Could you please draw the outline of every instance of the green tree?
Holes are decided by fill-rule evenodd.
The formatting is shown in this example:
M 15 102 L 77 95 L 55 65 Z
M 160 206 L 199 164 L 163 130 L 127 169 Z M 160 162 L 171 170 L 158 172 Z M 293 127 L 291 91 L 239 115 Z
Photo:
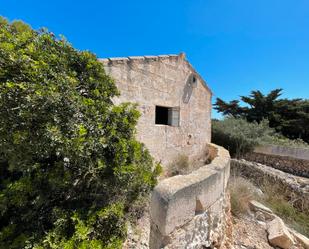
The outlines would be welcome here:
M 249 123 L 245 119 L 229 117 L 222 120 L 212 120 L 212 142 L 222 146 L 229 150 L 230 154 L 235 157 L 240 157 L 245 154 L 252 151 L 258 145 L 263 144 L 265 140 L 269 140 L 270 137 L 274 135 L 275 131 L 268 126 L 268 121 L 266 120 L 261 121 L 260 123 L 254 122 Z
M 279 99 L 282 93 L 282 89 L 276 89 L 265 95 L 258 91 L 252 91 L 249 96 L 241 96 L 241 101 L 246 105 L 242 106 L 238 100 L 233 100 L 229 102 L 226 102 L 219 98 L 217 98 L 214 109 L 226 116 L 230 116 L 238 118 L 244 118 L 250 122 L 260 122 L 265 119 L 269 120 L 269 125 L 277 131 L 289 138 L 295 139 L 300 138 L 309 143 L 309 100 L 297 99 Z
M 247 153 L 252 152 L 256 146 L 261 145 L 269 144 L 289 147 L 298 148 L 309 148 L 308 144 L 302 140 L 297 139 L 295 140 L 291 140 L 285 137 L 278 133 L 276 133 L 274 129 L 269 127 L 269 123 L 268 120 L 263 119 L 260 123 L 254 122 L 248 122 L 247 120 L 240 118 L 228 117 L 221 120 L 212 120 L 212 142 L 222 146 L 229 150 L 230 154 L 235 157 L 240 157 Z
M 156 183 L 159 166 L 153 164 L 150 154 L 143 145 L 135 140 L 135 127 L 139 114 L 134 105 L 128 103 L 114 106 L 111 99 L 119 94 L 113 80 L 106 74 L 102 65 L 91 52 L 75 50 L 65 39 L 58 39 L 51 33 L 44 29 L 36 31 L 20 21 L 9 23 L 1 17 L 0 22 L 0 248 L 119 248 L 126 234 L 125 223 L 130 205 L 143 194 L 147 194 Z

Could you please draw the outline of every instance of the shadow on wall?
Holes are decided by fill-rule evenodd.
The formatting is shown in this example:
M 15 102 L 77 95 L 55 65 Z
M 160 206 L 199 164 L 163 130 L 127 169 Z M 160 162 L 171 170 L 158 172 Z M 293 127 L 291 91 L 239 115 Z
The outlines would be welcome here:
M 196 83 L 196 79 L 194 75 L 192 74 L 188 77 L 185 87 L 184 85 L 183 95 L 182 97 L 183 103 L 188 103 L 191 97 L 193 90 L 193 89 L 197 82 Z

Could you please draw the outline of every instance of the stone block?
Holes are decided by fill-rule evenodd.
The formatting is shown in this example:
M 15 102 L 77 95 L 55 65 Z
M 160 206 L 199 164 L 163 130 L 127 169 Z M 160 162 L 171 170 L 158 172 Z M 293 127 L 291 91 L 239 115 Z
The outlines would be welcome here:
M 144 56 L 129 56 L 128 58 L 131 60 L 143 60 L 144 58 Z
M 260 211 L 270 213 L 272 213 L 272 209 L 271 211 L 270 209 L 259 202 L 254 200 L 252 200 L 249 202 L 249 206 L 252 211 Z
M 278 217 L 276 217 L 276 218 L 267 224 L 268 239 L 271 245 L 279 247 L 283 249 L 290 249 L 293 244 L 293 238 L 282 220 Z
M 223 199 L 225 195 L 225 175 L 226 167 L 229 168 L 228 157 L 221 158 L 218 156 L 215 161 L 210 164 L 202 167 L 188 175 L 180 175 L 169 178 L 162 181 L 157 185 L 153 191 L 151 200 L 150 211 L 152 226 L 154 230 L 152 238 L 160 236 L 164 240 L 176 231 L 180 231 L 181 227 L 185 226 L 194 220 L 197 215 L 204 214 L 206 211 L 212 217 L 211 222 L 213 227 L 218 227 L 216 224 L 221 220 L 220 216 L 224 216 Z M 210 220 L 204 221 L 209 225 Z M 225 149 L 217 147 L 219 151 Z M 220 155 L 229 155 L 224 153 Z

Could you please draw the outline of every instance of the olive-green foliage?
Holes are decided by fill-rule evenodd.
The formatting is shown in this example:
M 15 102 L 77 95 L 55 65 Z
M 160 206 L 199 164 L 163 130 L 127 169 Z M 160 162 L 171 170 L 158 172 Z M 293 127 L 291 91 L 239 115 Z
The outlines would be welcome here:
M 35 31 L 21 21 L 9 23 L 1 17 L 0 22 L 0 248 L 119 248 L 126 233 L 125 223 L 130 204 L 141 195 L 146 194 L 155 184 L 159 166 L 155 166 L 150 155 L 143 145 L 134 139 L 135 127 L 139 114 L 133 105 L 127 103 L 117 106 L 113 105 L 111 98 L 119 94 L 112 79 L 106 75 L 102 65 L 92 53 L 74 49 L 65 39 L 58 39 L 46 30 Z
M 256 146 L 260 144 L 267 138 L 271 136 L 275 133 L 273 129 L 269 128 L 268 123 L 266 120 L 261 121 L 259 124 L 254 122 L 250 123 L 243 119 L 239 119 L 230 117 L 223 120 L 212 120 L 212 142 L 222 146 L 229 150 L 232 156 L 238 157 L 248 152 L 251 152 L 254 148 Z
M 277 145 L 296 148 L 309 148 L 309 145 L 301 139 L 297 139 L 293 140 L 287 138 L 278 133 L 276 133 L 274 129 L 270 128 L 267 120 L 263 120 L 259 123 L 255 122 L 249 122 L 244 119 L 238 118 L 229 117 L 222 120 L 212 120 L 212 142 L 222 146 L 229 150 L 232 156 L 239 157 L 244 154 L 250 152 L 258 145 Z
M 271 136 L 268 136 L 263 139 L 262 144 L 266 144 L 282 146 L 286 147 L 299 148 L 309 148 L 309 144 L 305 142 L 301 139 L 289 139 L 285 137 L 278 133 L 276 133 Z
M 260 122 L 265 119 L 269 120 L 269 126 L 273 128 L 278 132 L 291 139 L 301 139 L 308 143 L 309 143 L 309 99 L 279 99 L 282 93 L 282 89 L 274 89 L 265 95 L 260 91 L 251 91 L 250 96 L 241 96 L 240 100 L 247 105 L 242 107 L 239 100 L 233 100 L 229 102 L 226 102 L 219 98 L 217 98 L 214 108 L 225 116 L 232 116 L 238 118 L 243 118 L 250 122 Z

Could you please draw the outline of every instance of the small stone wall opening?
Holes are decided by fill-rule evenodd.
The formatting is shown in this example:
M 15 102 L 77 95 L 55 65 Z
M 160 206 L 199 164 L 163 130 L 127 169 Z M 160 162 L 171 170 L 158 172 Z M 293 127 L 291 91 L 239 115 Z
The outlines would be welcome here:
M 164 125 L 175 126 L 179 126 L 180 108 L 178 107 L 172 107 L 156 106 L 155 109 L 155 124 Z
M 169 109 L 168 107 L 156 106 L 155 113 L 156 117 L 155 115 L 155 124 L 158 124 L 169 125 L 168 121 L 168 117 Z
M 195 216 L 196 215 L 197 215 L 201 214 L 205 211 L 201 202 L 199 199 L 196 199 Z

